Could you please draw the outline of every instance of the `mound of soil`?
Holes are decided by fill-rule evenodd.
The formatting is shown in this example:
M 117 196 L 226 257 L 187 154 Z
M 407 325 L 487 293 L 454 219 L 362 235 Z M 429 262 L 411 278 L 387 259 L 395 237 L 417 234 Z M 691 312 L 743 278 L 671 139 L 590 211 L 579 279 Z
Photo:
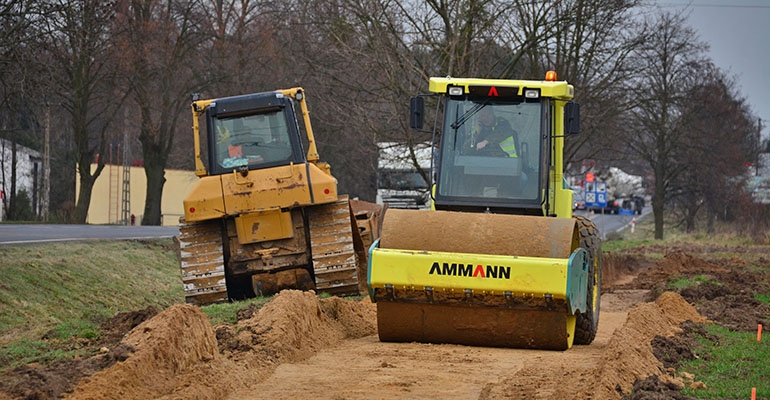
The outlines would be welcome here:
M 633 280 L 617 287 L 650 289 L 646 299 L 653 298 L 663 290 L 668 290 L 667 283 L 680 277 L 696 285 L 682 288 L 677 291 L 688 303 L 693 304 L 700 315 L 722 326 L 738 331 L 755 332 L 758 324 L 767 324 L 770 306 L 756 300 L 755 294 L 770 293 L 770 285 L 765 271 L 770 271 L 770 260 L 761 256 L 751 264 L 740 258 L 706 260 L 695 255 L 706 256 L 719 252 L 734 252 L 750 254 L 767 254 L 767 248 L 729 248 L 721 246 L 708 246 L 700 247 L 688 246 L 675 248 L 666 248 L 668 252 L 665 257 L 648 268 L 641 270 Z M 693 377 L 681 377 L 671 378 L 671 374 L 682 362 L 693 359 L 694 336 L 709 337 L 703 326 L 692 322 L 683 322 L 681 331 L 674 336 L 656 335 L 651 342 L 652 352 L 663 364 L 665 369 L 662 373 L 639 378 L 624 399 L 688 399 L 678 391 L 685 386 L 696 387 L 704 384 Z M 627 393 L 624 388 L 619 387 L 620 393 Z
M 666 286 L 669 281 L 679 277 L 696 284 L 676 291 L 689 302 L 695 304 L 699 312 L 708 319 L 733 330 L 750 332 L 757 330 L 757 324 L 767 325 L 770 312 L 770 306 L 756 300 L 754 296 L 759 293 L 770 293 L 770 283 L 763 275 L 765 271 L 770 271 L 770 259 L 760 257 L 752 269 L 746 268 L 747 262 L 737 258 L 708 261 L 692 254 L 676 251 L 666 255 L 652 266 L 640 271 L 633 281 L 615 287 L 622 288 L 647 289 L 651 291 L 646 300 L 653 301 L 661 292 L 672 289 Z M 708 247 L 704 249 L 706 255 L 715 248 Z
M 630 310 L 626 324 L 614 334 L 603 355 L 600 369 L 597 374 L 599 380 L 595 398 L 606 399 L 617 398 L 618 393 L 629 393 L 635 381 L 653 375 L 669 378 L 663 364 L 655 357 L 651 343 L 656 336 L 670 336 L 681 332 L 680 324 L 685 321 L 706 322 L 705 318 L 700 315 L 695 308 L 679 295 L 672 292 L 665 292 L 654 302 L 639 304 Z
M 135 350 L 128 358 L 82 381 L 67 399 L 127 399 L 174 398 L 221 399 L 234 390 L 264 378 L 280 363 L 300 360 L 311 356 L 321 349 L 333 346 L 344 339 L 370 335 L 376 332 L 376 311 L 370 301 L 354 302 L 333 297 L 320 301 L 314 293 L 291 290 L 282 292 L 249 318 L 240 321 L 234 326 L 211 327 L 208 317 L 197 307 L 188 305 L 175 305 L 165 310 L 154 318 L 136 327 L 122 342 Z

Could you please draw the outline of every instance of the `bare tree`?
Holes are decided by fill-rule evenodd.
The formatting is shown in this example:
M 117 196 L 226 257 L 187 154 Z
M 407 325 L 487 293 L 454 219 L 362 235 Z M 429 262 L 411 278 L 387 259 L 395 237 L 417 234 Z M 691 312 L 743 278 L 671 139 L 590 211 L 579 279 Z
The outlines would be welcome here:
M 292 10 L 300 9 L 291 33 L 304 32 L 292 37 L 301 44 L 291 54 L 305 58 L 312 84 L 323 88 L 322 92 L 336 94 L 323 99 L 323 123 L 334 122 L 335 138 L 340 138 L 340 149 L 350 150 L 353 143 L 358 155 L 368 154 L 370 158 L 360 157 L 344 169 L 354 171 L 347 180 L 360 179 L 361 173 L 375 174 L 376 141 L 396 141 L 412 146 L 430 139 L 429 135 L 408 129 L 406 116 L 409 97 L 422 92 L 430 76 L 447 76 L 542 79 L 546 70 L 555 69 L 578 87 L 579 100 L 585 104 L 583 135 L 570 141 L 567 152 L 570 158 L 589 157 L 600 151 L 599 146 L 589 146 L 603 141 L 591 138 L 621 124 L 618 120 L 619 110 L 626 105 L 622 90 L 628 77 L 627 57 L 637 43 L 638 34 L 632 18 L 635 1 L 609 1 L 591 2 L 580 0 L 549 2 L 478 0 L 423 1 L 401 0 L 327 0 L 305 4 L 292 4 Z
M 649 34 L 632 56 L 637 70 L 633 91 L 634 107 L 630 112 L 631 125 L 629 134 L 624 136 L 624 143 L 631 157 L 639 158 L 649 167 L 653 177 L 653 189 L 652 204 L 655 223 L 655 239 L 662 239 L 664 232 L 664 214 L 666 203 L 674 193 L 673 184 L 688 166 L 682 162 L 682 157 L 690 143 L 692 137 L 686 125 L 682 123 L 682 115 L 688 92 L 693 86 L 699 70 L 707 61 L 705 55 L 706 46 L 700 42 L 692 29 L 687 26 L 684 15 L 665 12 L 660 12 L 655 19 L 647 19 Z
M 161 225 L 161 203 L 167 161 L 172 150 L 180 119 L 187 116 L 190 95 L 199 85 L 197 71 L 204 67 L 196 62 L 198 54 L 198 42 L 195 35 L 199 30 L 199 20 L 195 20 L 198 3 L 194 1 L 150 0 L 126 0 L 120 6 L 120 12 L 116 21 L 116 28 L 120 33 L 116 39 L 116 58 L 119 57 L 126 87 L 134 107 L 138 108 L 139 135 L 147 184 L 144 212 L 142 218 L 142 225 Z
M 70 119 L 72 135 L 77 151 L 77 172 L 80 178 L 80 185 L 75 212 L 74 221 L 82 224 L 86 220 L 94 182 L 104 167 L 105 146 L 109 127 L 121 102 L 120 96 L 115 96 L 113 84 L 115 68 L 109 56 L 110 38 L 109 32 L 110 22 L 114 14 L 114 3 L 106 0 L 60 0 L 45 4 L 47 18 L 39 21 L 42 40 L 39 48 L 45 52 L 39 59 L 48 63 L 48 79 L 53 85 L 50 90 L 61 99 L 61 106 Z M 91 171 L 92 162 L 98 163 L 96 169 Z
M 683 171 L 672 185 L 678 195 L 676 201 L 682 211 L 682 218 L 686 231 L 691 232 L 696 229 L 696 218 L 704 209 L 706 213 L 707 232 L 712 233 L 714 219 L 730 216 L 723 211 L 730 209 L 731 200 L 740 191 L 741 177 L 745 172 L 745 163 L 752 159 L 752 140 L 755 136 L 753 120 L 743 99 L 738 96 L 734 83 L 721 70 L 707 63 L 702 70 L 699 81 L 687 92 L 687 100 L 682 109 L 681 122 L 686 128 L 689 136 L 688 145 L 680 154 L 679 163 L 684 164 Z

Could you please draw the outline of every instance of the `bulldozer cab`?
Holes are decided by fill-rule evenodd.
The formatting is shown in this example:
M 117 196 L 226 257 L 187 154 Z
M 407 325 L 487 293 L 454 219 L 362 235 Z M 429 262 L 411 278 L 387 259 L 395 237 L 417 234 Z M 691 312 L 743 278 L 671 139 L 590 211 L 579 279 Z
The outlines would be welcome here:
M 305 162 L 293 100 L 279 91 L 240 96 L 228 97 L 212 101 L 205 110 L 205 117 L 208 136 L 208 172 L 212 175 L 230 173 L 234 170 L 255 170 Z

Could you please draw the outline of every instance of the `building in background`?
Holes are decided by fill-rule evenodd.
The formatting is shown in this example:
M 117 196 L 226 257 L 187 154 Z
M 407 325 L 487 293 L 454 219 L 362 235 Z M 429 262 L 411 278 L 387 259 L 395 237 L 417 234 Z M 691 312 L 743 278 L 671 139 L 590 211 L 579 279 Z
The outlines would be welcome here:
M 7 219 L 10 206 L 11 190 L 15 187 L 16 196 L 27 195 L 26 199 L 17 198 L 17 210 L 23 204 L 29 204 L 32 215 L 27 217 L 38 219 L 48 213 L 48 199 L 44 189 L 45 174 L 43 168 L 43 158 L 39 152 L 4 139 L 0 139 L 0 163 L 1 167 L 0 174 L 0 221 Z M 13 148 L 15 144 L 15 186 L 12 181 L 14 169 L 13 164 L 14 152 Z
M 144 168 L 140 166 L 128 166 L 107 164 L 94 184 L 86 222 L 90 224 L 112 224 L 129 225 L 131 221 L 126 221 L 123 210 L 126 205 L 129 209 L 129 215 L 133 215 L 135 224 L 140 224 L 144 211 L 147 183 Z M 183 200 L 199 180 L 194 171 L 174 170 L 166 169 L 165 174 L 166 181 L 163 188 L 161 207 L 161 226 L 175 226 L 179 224 L 179 218 L 184 215 Z M 75 193 L 79 193 L 80 180 L 78 175 Z M 128 202 L 124 202 L 124 193 L 129 193 Z M 95 171 L 97 164 L 91 164 L 91 173 Z M 123 184 L 128 179 L 128 188 Z

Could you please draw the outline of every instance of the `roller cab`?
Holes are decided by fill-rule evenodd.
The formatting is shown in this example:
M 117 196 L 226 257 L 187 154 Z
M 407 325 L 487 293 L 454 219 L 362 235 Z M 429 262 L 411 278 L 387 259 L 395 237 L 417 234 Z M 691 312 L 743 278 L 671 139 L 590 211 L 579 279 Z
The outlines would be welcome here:
M 598 323 L 600 260 L 598 232 L 590 220 L 571 216 L 572 193 L 562 181 L 564 135 L 578 133 L 579 107 L 571 102 L 573 89 L 567 82 L 441 78 L 431 78 L 429 88 L 443 118 L 440 135 L 434 133 L 433 207 L 431 211 L 389 210 L 385 213 L 380 241 L 371 247 L 368 268 L 369 295 L 377 305 L 379 338 L 384 341 L 406 341 L 563 350 L 593 341 Z M 412 128 L 421 129 L 425 96 L 412 98 Z

